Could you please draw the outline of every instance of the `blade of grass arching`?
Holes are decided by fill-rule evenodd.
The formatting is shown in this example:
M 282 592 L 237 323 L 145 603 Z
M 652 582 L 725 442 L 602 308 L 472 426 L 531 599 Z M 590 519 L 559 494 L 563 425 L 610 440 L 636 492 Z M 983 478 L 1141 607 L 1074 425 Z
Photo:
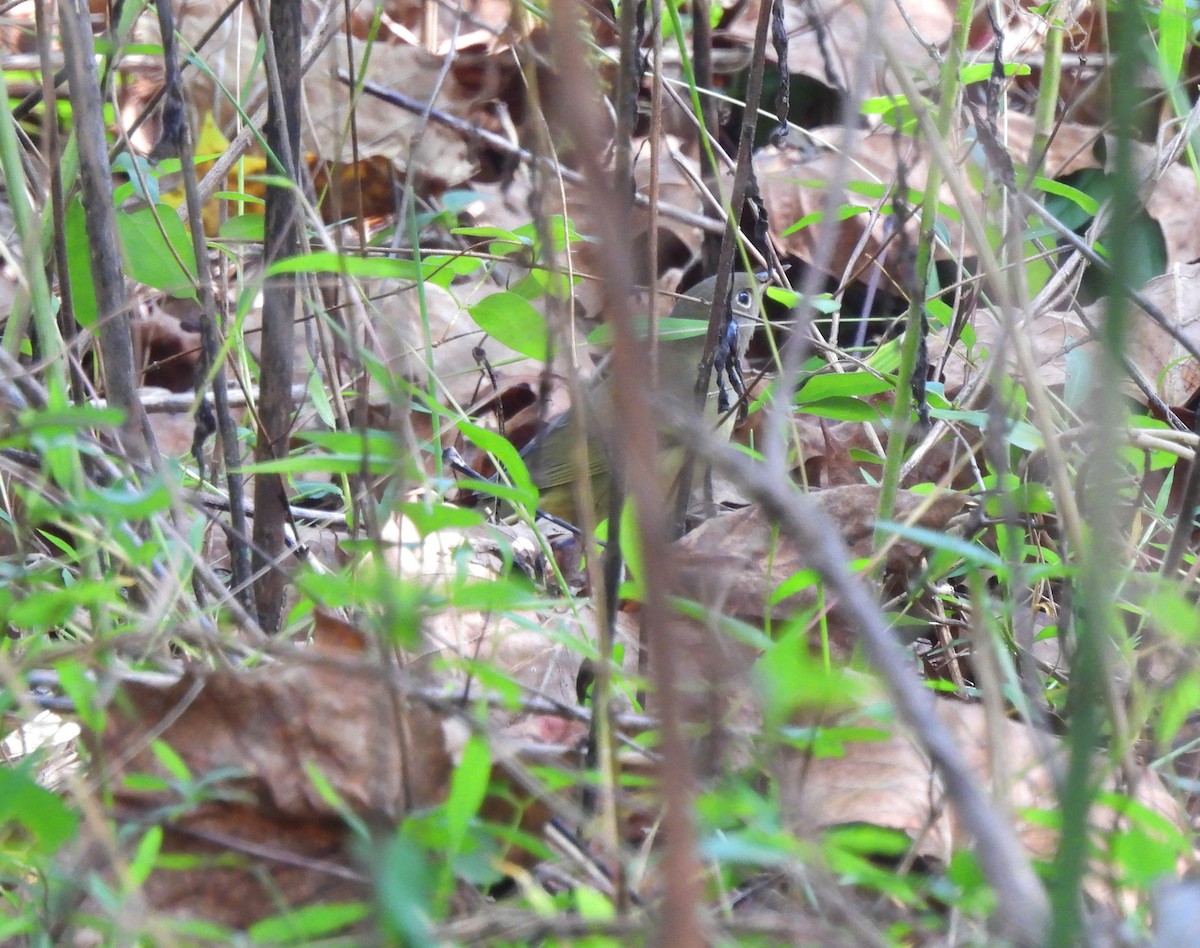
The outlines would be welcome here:
M 1082 889 L 1089 856 L 1089 813 L 1099 787 L 1095 767 L 1095 751 L 1105 724 L 1104 708 L 1110 704 L 1106 690 L 1105 655 L 1111 643 L 1124 637 L 1112 590 L 1118 587 L 1120 559 L 1112 551 L 1123 548 L 1120 518 L 1119 486 L 1122 476 L 1120 453 L 1126 417 L 1120 392 L 1121 358 L 1130 320 L 1130 281 L 1133 276 L 1132 230 L 1125 225 L 1140 207 L 1132 147 L 1136 130 L 1143 21 L 1137 0 L 1117 0 L 1110 12 L 1112 116 L 1115 129 L 1114 184 L 1110 222 L 1104 239 L 1112 257 L 1106 280 L 1108 301 L 1099 330 L 1100 349 L 1095 375 L 1098 381 L 1088 401 L 1092 432 L 1091 450 L 1084 466 L 1088 473 L 1087 489 L 1081 489 L 1081 512 L 1088 529 L 1078 553 L 1080 558 L 1079 593 L 1074 599 L 1075 652 L 1072 657 L 1068 704 L 1068 764 L 1060 796 L 1061 828 L 1050 893 L 1054 912 L 1049 944 L 1076 944 L 1086 938 Z M 1124 750 L 1117 720 L 1113 720 L 1112 751 L 1118 755 Z
M 67 390 L 67 376 L 62 344 L 54 314 L 44 262 L 42 232 L 27 191 L 21 159 L 21 149 L 9 102 L 7 83 L 0 69 L 0 99 L 4 104 L 0 117 L 0 165 L 7 183 L 7 192 L 22 251 L 23 271 L 20 276 L 28 292 L 34 325 L 48 369 L 48 389 L 65 394 Z M 26 320 L 18 317 L 19 310 L 15 308 L 4 330 L 3 347 L 10 355 L 17 356 L 25 336 Z
M 1158 17 L 1158 66 L 1164 82 L 1165 90 L 1173 111 L 1183 122 L 1183 131 L 1188 131 L 1189 115 L 1191 107 L 1187 94 L 1180 84 L 1192 29 L 1191 18 L 1188 11 L 1186 0 L 1163 0 Z M 1197 138 L 1195 130 L 1191 129 L 1182 148 L 1194 176 L 1200 181 L 1200 162 L 1197 155 Z M 1159 168 L 1165 167 L 1160 158 Z
M 906 447 L 913 401 L 910 383 L 917 364 L 918 345 L 922 334 L 925 301 L 924 292 L 932 263 L 939 194 L 943 178 L 939 165 L 931 161 L 923 199 L 916 256 L 914 285 L 918 290 L 909 302 L 890 431 L 880 486 L 878 521 L 892 520 L 900 472 Z M 959 96 L 959 72 L 966 48 L 973 9 L 972 0 L 959 0 L 956 7 L 954 23 L 948 51 L 940 75 L 940 101 L 934 120 L 936 136 L 943 141 L 947 138 Z
M 700 128 L 704 128 L 704 108 L 702 103 L 694 69 L 683 38 L 686 34 L 680 17 L 676 0 L 666 0 L 664 7 L 667 13 L 680 57 L 680 69 L 688 90 L 695 118 L 700 124 Z M 707 135 L 701 133 L 699 137 L 701 147 L 705 153 L 705 160 L 717 166 L 711 142 Z
M 696 85 L 707 90 L 714 89 L 712 55 L 712 33 L 711 24 L 712 6 L 709 0 L 696 0 L 693 4 L 692 39 Z M 728 229 L 720 235 L 706 233 L 702 235 L 701 250 L 701 265 L 706 273 L 720 273 L 721 252 L 726 240 Z M 703 99 L 700 120 L 703 139 L 715 139 L 719 133 L 717 105 L 710 94 Z M 700 152 L 702 182 L 710 194 L 720 194 L 719 169 L 713 158 L 711 149 L 705 149 Z M 723 286 L 717 285 L 717 297 L 722 298 Z M 747 106 L 747 114 L 752 121 L 754 113 Z M 775 0 L 768 0 L 763 5 L 769 8 Z M 761 51 L 756 51 L 755 57 L 761 56 Z

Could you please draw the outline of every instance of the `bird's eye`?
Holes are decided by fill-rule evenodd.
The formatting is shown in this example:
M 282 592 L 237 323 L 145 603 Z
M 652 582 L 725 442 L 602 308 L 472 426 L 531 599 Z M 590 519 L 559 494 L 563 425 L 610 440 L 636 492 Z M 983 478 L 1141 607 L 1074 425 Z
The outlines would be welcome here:
M 753 297 L 750 291 L 743 289 L 736 294 L 735 301 L 739 307 L 746 308 L 752 305 Z

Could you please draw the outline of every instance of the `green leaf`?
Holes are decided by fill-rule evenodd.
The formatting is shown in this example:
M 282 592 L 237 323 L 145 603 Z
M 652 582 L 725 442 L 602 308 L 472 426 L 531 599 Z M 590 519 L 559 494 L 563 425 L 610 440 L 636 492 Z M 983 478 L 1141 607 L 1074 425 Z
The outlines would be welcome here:
M 483 261 L 477 257 L 460 254 L 440 254 L 426 256 L 422 263 L 422 270 L 426 274 L 425 281 L 447 289 L 458 277 L 468 275 L 480 269 L 483 265 Z
M 768 602 L 773 606 L 792 596 L 808 588 L 817 586 L 820 581 L 819 573 L 815 570 L 810 568 L 804 568 L 796 571 L 783 580 L 770 595 Z
M 707 321 L 693 318 L 664 316 L 657 319 L 658 337 L 660 341 L 671 341 L 692 338 L 705 334 L 707 330 Z M 595 328 L 587 337 L 588 344 L 599 346 L 612 346 L 614 341 L 614 333 L 611 325 L 606 323 Z M 645 338 L 649 336 L 650 320 L 643 315 L 634 318 L 634 330 L 638 338 Z
M 361 278 L 388 278 L 413 281 L 423 279 L 423 269 L 412 260 L 373 256 L 366 258 L 323 251 L 291 257 L 275 262 L 267 269 L 266 276 L 302 273 L 327 273 L 344 274 Z
M 989 63 L 979 63 L 963 66 L 960 71 L 960 79 L 964 85 L 989 80 L 993 73 L 993 65 Z M 1005 77 L 1030 75 L 1031 71 L 1030 66 L 1020 63 L 1004 63 L 1001 68 Z
M 1037 175 L 1034 182 L 1036 187 L 1046 193 L 1065 198 L 1083 211 L 1085 215 L 1084 220 L 1094 216 L 1099 210 L 1100 202 L 1090 195 L 1063 182 Z
M 812 727 L 790 727 L 781 729 L 781 737 L 794 747 L 818 758 L 843 757 L 846 743 L 890 740 L 892 733 L 877 727 L 853 726 L 814 726 Z
M 366 918 L 370 913 L 370 908 L 364 902 L 309 905 L 265 919 L 250 926 L 247 932 L 252 942 L 259 944 L 297 944 L 332 935 Z
M 160 825 L 152 825 L 144 833 L 130 862 L 125 882 L 126 890 L 132 893 L 142 886 L 154 868 L 160 851 L 163 839 L 163 831 Z
M 25 596 L 14 603 L 6 618 L 13 625 L 31 630 L 47 631 L 60 627 L 73 617 L 77 609 L 96 606 L 109 607 L 116 605 L 120 595 L 120 585 L 114 579 L 77 579 L 59 588 L 40 588 L 36 595 Z
M 535 359 L 546 360 L 550 357 L 548 327 L 544 316 L 527 299 L 510 292 L 500 292 L 488 296 L 469 308 L 472 318 L 490 336 L 509 348 Z
M 458 422 L 458 427 L 462 434 L 477 447 L 493 456 L 502 466 L 511 480 L 515 492 L 512 499 L 532 511 L 537 507 L 538 492 L 521 457 L 514 446 L 500 435 L 463 420 Z
M 895 381 L 867 372 L 849 372 L 845 373 L 822 373 L 808 379 L 797 392 L 796 404 L 801 405 L 834 397 L 863 397 L 893 390 L 895 386 Z
M 89 244 L 86 229 L 86 217 L 81 201 L 77 196 L 69 205 L 64 216 L 64 239 L 66 246 L 67 270 L 70 281 L 73 315 L 82 327 L 89 328 L 95 325 L 97 318 L 97 306 L 91 269 Z
M 516 247 L 529 248 L 533 246 L 533 238 L 526 236 L 520 236 L 512 231 L 496 226 L 480 226 L 476 227 L 456 227 L 451 230 L 452 235 L 472 237 L 504 242 Z
M 479 734 L 472 734 L 463 749 L 460 761 L 453 774 L 449 794 L 444 805 L 448 853 L 455 856 L 461 849 L 469 827 L 477 814 L 487 792 L 492 763 L 488 744 Z
M 1016 448 L 1026 451 L 1040 450 L 1043 444 L 1040 432 L 1028 422 L 1017 422 L 1007 431 L 1007 441 Z M 985 431 L 989 421 L 987 413 L 982 411 L 968 411 L 953 409 L 930 408 L 930 416 L 938 420 L 961 422 Z
M 71 701 L 77 715 L 85 727 L 96 733 L 103 732 L 105 719 L 103 703 L 98 696 L 98 686 L 85 665 L 76 659 L 65 659 L 56 663 L 54 667 L 62 690 Z
M 112 520 L 134 521 L 143 520 L 155 513 L 168 509 L 171 501 L 170 493 L 164 481 L 154 477 L 141 484 L 129 482 L 120 482 L 108 487 L 99 486 L 87 489 L 81 507 Z
M 803 404 L 802 411 L 806 414 L 840 420 L 877 422 L 880 418 L 880 411 L 874 406 L 858 398 L 835 396 Z
M 264 239 L 265 216 L 261 214 L 241 214 L 230 217 L 221 223 L 218 235 L 221 239 L 233 241 L 260 242 Z
M 633 601 L 644 602 L 646 597 L 645 582 L 646 573 L 644 563 L 642 535 L 638 526 L 640 522 L 634 497 L 627 495 L 619 525 L 619 536 L 622 554 L 629 576 L 628 589 L 622 592 L 623 596 Z M 605 519 L 603 535 L 599 539 L 607 541 L 607 533 L 610 521 Z
M 477 526 L 485 519 L 479 511 L 444 503 L 429 503 L 414 501 L 400 504 L 397 508 L 397 513 L 411 521 L 423 538 L 442 530 L 450 528 L 465 529 Z
M 1187 0 L 1162 0 L 1160 7 L 1158 21 L 1159 33 L 1158 42 L 1159 66 L 1168 89 L 1173 87 L 1179 80 L 1191 29 L 1189 17 Z
M 190 770 L 187 765 L 174 749 L 161 740 L 154 740 L 150 746 L 152 751 L 159 762 L 179 783 L 184 784 L 191 783 L 193 778 Z
M 79 819 L 59 797 L 39 786 L 23 768 L 13 768 L 0 766 L 0 824 L 16 823 L 33 836 L 41 854 L 49 856 L 75 835 Z
M 796 846 L 781 835 L 774 839 L 761 839 L 749 832 L 727 832 L 702 840 L 701 850 L 705 858 L 716 862 L 723 866 L 738 865 L 766 868 L 773 868 L 795 864 L 797 857 Z
M 525 507 L 531 510 L 536 509 L 536 505 L 531 508 L 529 494 L 522 489 L 514 487 L 497 480 L 478 480 L 470 478 L 464 478 L 456 481 L 456 486 L 462 490 L 475 492 L 489 497 L 493 497 L 513 507 Z
M 17 415 L 18 426 L 26 432 L 37 432 L 50 435 L 71 434 L 90 428 L 111 430 L 119 427 L 125 414 L 120 408 L 101 408 L 88 405 L 75 405 L 56 408 L 34 409 L 21 410 Z
M 906 134 L 911 134 L 917 126 L 917 116 L 905 95 L 889 95 L 866 99 L 859 108 L 863 115 L 879 115 L 884 123 Z
M 767 722 L 776 727 L 786 724 L 797 709 L 813 709 L 831 711 L 845 708 L 860 690 L 846 669 L 828 667 L 819 659 L 811 655 L 807 636 L 800 630 L 788 634 L 768 647 L 755 665 L 754 677 Z
M 122 255 L 128 275 L 140 283 L 161 290 L 179 298 L 196 298 L 196 260 L 189 231 L 171 207 L 159 204 L 156 208 L 144 207 L 130 213 L 117 212 L 117 221 L 122 247 Z
M 803 298 L 801 294 L 791 289 L 773 286 L 768 286 L 765 291 L 766 296 L 784 305 L 790 309 L 796 307 Z
M 364 472 L 370 474 L 388 474 L 395 471 L 395 463 L 384 459 L 368 457 L 364 460 L 362 455 L 309 454 L 293 455 L 285 458 L 248 464 L 239 469 L 242 474 L 270 473 L 296 475 L 317 473 L 353 475 Z
M 376 895 L 384 924 L 391 930 L 390 934 L 401 939 L 400 943 L 411 948 L 434 948 L 441 943 L 434 938 L 431 926 L 432 871 L 428 861 L 420 846 L 405 833 L 403 828 L 388 841 L 376 863 L 377 881 Z
M 304 449 L 285 458 L 248 464 L 242 468 L 243 472 L 253 472 L 291 474 L 321 473 L 336 474 L 353 474 L 365 471 L 374 474 L 394 473 L 402 460 L 398 444 L 394 436 L 384 432 L 369 429 L 365 434 L 361 432 L 307 432 L 298 436 L 322 451 L 314 452 Z
M 992 569 L 999 572 L 1005 570 L 1005 563 L 998 555 L 984 547 L 953 536 L 923 527 L 901 524 L 890 521 L 877 521 L 877 527 L 881 530 L 899 537 L 917 542 L 934 549 L 947 551 L 954 554 L 970 563 Z
M 516 611 L 536 607 L 545 603 L 533 593 L 523 575 L 518 571 L 510 576 L 466 581 L 454 586 L 447 595 L 448 600 L 458 609 L 465 612 L 485 612 Z
M 786 237 L 816 223 L 820 223 L 824 218 L 824 213 L 820 211 L 816 211 L 806 215 L 788 227 L 782 232 L 781 236 Z
M 130 193 L 135 193 L 144 200 L 157 204 L 160 197 L 157 177 L 148 160 L 140 156 L 136 158 L 127 152 L 122 152 L 115 159 L 112 166 L 114 171 L 122 172 L 128 176 L 129 180 Z M 120 200 L 114 192 L 114 202 L 120 207 Z

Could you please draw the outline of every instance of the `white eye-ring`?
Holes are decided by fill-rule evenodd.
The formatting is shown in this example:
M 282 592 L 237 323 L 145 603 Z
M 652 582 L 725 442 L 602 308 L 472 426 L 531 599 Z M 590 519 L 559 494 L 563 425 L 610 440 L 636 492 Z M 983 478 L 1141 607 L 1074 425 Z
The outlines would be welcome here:
M 749 307 L 753 301 L 753 297 L 750 291 L 743 289 L 737 293 L 735 300 L 740 307 Z

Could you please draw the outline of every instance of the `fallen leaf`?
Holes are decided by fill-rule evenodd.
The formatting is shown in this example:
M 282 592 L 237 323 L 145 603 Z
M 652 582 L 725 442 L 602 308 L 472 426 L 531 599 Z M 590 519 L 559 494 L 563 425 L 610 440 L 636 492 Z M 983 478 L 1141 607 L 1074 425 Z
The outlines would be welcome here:
M 193 670 L 168 686 L 128 680 L 108 713 L 104 733 L 91 736 L 95 758 L 109 782 L 118 817 L 127 822 L 155 821 L 182 801 L 172 775 L 148 745 L 153 739 L 166 743 L 184 764 L 202 799 L 171 818 L 162 847 L 165 854 L 200 858 L 194 868 L 153 871 L 141 892 L 156 909 L 242 928 L 287 906 L 367 898 L 371 887 L 355 866 L 351 834 L 342 817 L 340 805 L 368 822 L 396 822 L 412 810 L 441 802 L 448 787 L 451 766 L 441 719 L 426 707 L 408 700 L 375 668 L 359 662 L 326 659 L 201 674 Z M 167 781 L 163 788 L 132 787 L 124 781 L 133 774 L 153 775 Z M 323 778 L 341 803 L 327 800 L 309 774 L 310 768 Z
M 941 779 L 916 741 L 899 727 L 878 724 L 889 733 L 886 739 L 847 741 L 840 756 L 815 757 L 798 750 L 785 751 L 778 773 L 782 805 L 788 824 L 805 835 L 831 827 L 862 823 L 899 830 L 912 838 L 915 854 L 946 864 L 954 852 L 971 844 L 956 814 L 949 805 Z M 1027 817 L 1029 811 L 1054 812 L 1059 806 L 1054 769 L 1066 766 L 1066 752 L 1058 738 L 1007 718 L 991 723 L 983 706 L 939 698 L 935 706 L 941 725 L 952 733 L 977 779 L 996 790 L 1016 819 L 1018 835 L 1032 856 L 1043 860 L 1054 856 L 1058 835 L 1042 821 Z M 1135 787 L 1122 791 L 1139 805 L 1164 818 L 1181 835 L 1186 833 L 1187 818 L 1154 772 L 1138 768 Z M 1095 806 L 1090 821 L 1098 831 L 1129 825 L 1105 806 Z M 1104 898 L 1108 883 L 1094 876 L 1087 887 L 1094 897 Z M 1111 777 L 1104 786 L 1111 791 L 1117 788 Z M 1106 871 L 1118 868 L 1109 860 Z

